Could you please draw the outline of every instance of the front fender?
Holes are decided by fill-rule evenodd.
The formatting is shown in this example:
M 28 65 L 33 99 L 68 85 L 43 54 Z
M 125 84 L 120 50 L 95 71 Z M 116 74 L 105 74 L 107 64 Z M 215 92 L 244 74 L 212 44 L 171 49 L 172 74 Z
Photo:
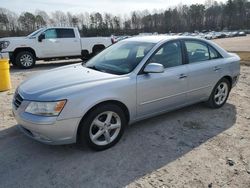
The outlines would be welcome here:
M 99 85 L 95 85 L 91 87 L 87 87 L 83 90 L 78 92 L 74 92 L 74 95 L 70 96 L 65 107 L 58 118 L 58 120 L 66 119 L 71 118 L 76 118 L 83 117 L 90 109 L 99 104 L 103 102 L 112 100 L 120 102 L 124 104 L 127 108 L 129 112 L 130 119 L 134 119 L 136 116 L 136 79 L 128 77 L 120 79 L 116 81 L 111 80 L 104 83 L 100 83 Z

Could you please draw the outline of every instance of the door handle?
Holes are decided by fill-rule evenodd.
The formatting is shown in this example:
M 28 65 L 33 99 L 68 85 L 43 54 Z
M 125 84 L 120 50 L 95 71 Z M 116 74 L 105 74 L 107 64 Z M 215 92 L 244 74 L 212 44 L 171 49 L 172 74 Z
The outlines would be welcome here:
M 182 79 L 187 77 L 187 75 L 185 74 L 180 74 L 179 77 L 179 79 Z
M 214 71 L 217 71 L 223 69 L 220 67 L 215 66 L 214 69 Z

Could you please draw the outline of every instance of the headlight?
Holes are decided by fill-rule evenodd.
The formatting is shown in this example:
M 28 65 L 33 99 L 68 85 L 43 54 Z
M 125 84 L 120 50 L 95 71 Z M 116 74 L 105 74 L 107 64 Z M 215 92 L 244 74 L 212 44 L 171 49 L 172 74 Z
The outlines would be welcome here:
M 46 116 L 58 116 L 62 110 L 66 103 L 66 100 L 60 100 L 62 101 L 50 102 L 30 102 L 26 109 L 25 108 L 25 112 L 37 115 Z
M 0 44 L 0 48 L 3 49 L 7 48 L 9 46 L 10 42 L 8 41 L 1 41 Z

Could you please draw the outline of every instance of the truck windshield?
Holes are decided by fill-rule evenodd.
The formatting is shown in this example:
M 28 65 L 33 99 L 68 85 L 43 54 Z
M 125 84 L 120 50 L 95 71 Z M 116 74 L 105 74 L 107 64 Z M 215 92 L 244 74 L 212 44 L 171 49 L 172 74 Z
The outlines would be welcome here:
M 155 43 L 144 42 L 132 41 L 121 41 L 111 46 L 100 53 L 96 56 L 91 59 L 87 62 L 86 67 L 89 68 L 108 73 L 120 75 L 130 73 L 140 62 L 145 56 L 153 47 Z
M 37 34 L 41 32 L 44 28 L 40 28 L 42 29 L 39 29 L 33 32 L 26 37 L 30 38 L 35 37 Z

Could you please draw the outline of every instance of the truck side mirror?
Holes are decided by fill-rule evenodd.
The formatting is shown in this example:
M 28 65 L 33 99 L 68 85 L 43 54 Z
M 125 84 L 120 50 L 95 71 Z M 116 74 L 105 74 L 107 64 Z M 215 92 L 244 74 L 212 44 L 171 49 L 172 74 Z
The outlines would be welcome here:
M 45 39 L 45 34 L 43 33 L 38 36 L 38 41 L 41 42 L 42 42 L 43 39 Z

